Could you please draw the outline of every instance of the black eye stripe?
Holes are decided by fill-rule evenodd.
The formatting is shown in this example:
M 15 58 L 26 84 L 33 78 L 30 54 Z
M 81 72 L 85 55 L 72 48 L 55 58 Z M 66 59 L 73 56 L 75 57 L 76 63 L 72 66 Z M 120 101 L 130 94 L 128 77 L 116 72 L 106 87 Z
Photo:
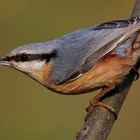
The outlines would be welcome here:
M 55 49 L 52 53 L 48 53 L 38 54 L 26 54 L 26 53 L 15 55 L 17 56 L 11 56 L 9 57 L 8 55 L 7 59 L 6 57 L 7 61 L 13 61 L 11 60 L 18 62 L 32 61 L 35 60 L 46 60 L 46 62 L 49 62 L 51 58 L 55 58 L 57 56 L 57 52 Z

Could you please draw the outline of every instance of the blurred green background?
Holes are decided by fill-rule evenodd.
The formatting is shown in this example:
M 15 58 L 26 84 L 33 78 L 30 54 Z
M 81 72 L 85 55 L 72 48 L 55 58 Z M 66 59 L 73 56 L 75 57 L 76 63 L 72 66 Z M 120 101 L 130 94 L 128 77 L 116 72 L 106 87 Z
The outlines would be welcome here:
M 53 93 L 41 86 L 30 78 L 19 72 L 9 68 L 4 67 L 0 67 L 0 140 L 74 140 L 76 131 L 77 133 L 83 124 L 83 119 L 85 115 L 85 108 L 88 104 L 91 97 L 96 94 L 89 94 L 73 96 L 66 96 Z M 134 0 L 116 0 L 118 1 L 110 0 L 0 0 L 0 55 L 4 55 L 17 46 L 28 43 L 50 40 L 51 39 L 56 38 L 64 34 L 75 30 L 79 28 L 90 26 L 97 23 L 117 19 L 126 18 L 130 16 L 134 4 Z M 134 83 L 122 109 L 121 110 L 119 117 L 115 124 L 109 137 L 109 140 L 125 140 L 140 139 L 139 131 L 140 133 L 140 111 L 137 106 L 140 106 L 139 98 L 140 99 L 139 89 L 140 79 Z

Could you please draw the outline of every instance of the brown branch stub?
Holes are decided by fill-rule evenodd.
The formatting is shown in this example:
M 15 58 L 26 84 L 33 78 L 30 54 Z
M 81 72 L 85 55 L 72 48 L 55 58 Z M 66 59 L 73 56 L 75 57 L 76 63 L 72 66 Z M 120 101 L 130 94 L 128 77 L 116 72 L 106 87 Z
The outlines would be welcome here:
M 107 140 L 107 138 L 110 132 L 115 121 L 115 118 L 113 114 L 104 108 L 100 107 L 95 107 L 91 112 L 86 120 L 84 125 L 83 127 L 77 135 L 76 139 L 79 140 Z M 136 74 L 137 73 L 133 70 L 131 70 L 131 72 L 126 76 L 125 80 L 121 83 L 113 90 L 106 94 L 109 96 L 104 97 L 102 100 L 102 102 L 113 107 L 113 108 L 116 112 L 118 114 L 123 104 L 126 97 L 133 82 L 135 78 Z M 132 14 L 133 18 L 135 16 L 140 16 L 140 0 L 136 0 L 134 8 Z M 136 65 L 136 70 L 138 70 L 140 66 L 140 60 L 139 60 Z

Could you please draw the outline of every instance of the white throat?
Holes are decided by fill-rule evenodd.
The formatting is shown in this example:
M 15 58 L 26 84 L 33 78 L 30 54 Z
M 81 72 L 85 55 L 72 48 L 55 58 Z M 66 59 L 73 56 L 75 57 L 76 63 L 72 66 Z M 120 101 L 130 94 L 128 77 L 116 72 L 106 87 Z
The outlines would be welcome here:
M 20 71 L 21 71 L 28 74 L 29 75 L 33 75 L 39 72 L 40 72 L 40 71 L 45 63 L 45 59 L 44 61 L 37 60 L 33 60 L 35 61 L 21 62 L 13 62 L 12 66 Z

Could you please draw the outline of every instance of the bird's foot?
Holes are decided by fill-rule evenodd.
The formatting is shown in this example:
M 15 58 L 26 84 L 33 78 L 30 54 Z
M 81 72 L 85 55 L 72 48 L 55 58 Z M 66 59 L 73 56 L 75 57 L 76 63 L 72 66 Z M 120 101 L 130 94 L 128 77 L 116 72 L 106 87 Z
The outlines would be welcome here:
M 117 115 L 114 109 L 110 106 L 103 103 L 99 101 L 94 102 L 96 101 L 93 102 L 91 99 L 90 104 L 90 105 L 86 108 L 87 114 L 85 118 L 85 122 L 89 116 L 94 108 L 97 106 L 100 106 L 108 110 L 112 113 L 113 113 L 114 116 L 117 121 Z

